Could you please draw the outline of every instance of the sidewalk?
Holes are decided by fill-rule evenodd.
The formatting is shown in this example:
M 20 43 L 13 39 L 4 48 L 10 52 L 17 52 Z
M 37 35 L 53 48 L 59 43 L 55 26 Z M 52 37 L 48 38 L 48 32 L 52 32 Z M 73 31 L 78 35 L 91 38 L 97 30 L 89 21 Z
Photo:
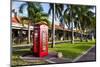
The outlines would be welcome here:
M 78 60 L 75 62 L 87 62 L 92 61 L 96 61 L 96 46 L 94 46 L 91 50 L 84 55 Z
M 71 63 L 71 60 L 69 58 L 65 58 L 61 57 L 63 58 L 59 58 L 58 59 L 57 54 L 56 52 L 50 52 L 49 51 L 48 56 L 44 57 L 40 58 L 42 57 L 34 57 L 33 55 L 29 54 L 23 55 L 19 57 L 25 61 L 30 62 L 35 62 L 39 61 L 40 62 L 44 62 L 48 64 L 49 62 L 49 64 L 52 63 Z

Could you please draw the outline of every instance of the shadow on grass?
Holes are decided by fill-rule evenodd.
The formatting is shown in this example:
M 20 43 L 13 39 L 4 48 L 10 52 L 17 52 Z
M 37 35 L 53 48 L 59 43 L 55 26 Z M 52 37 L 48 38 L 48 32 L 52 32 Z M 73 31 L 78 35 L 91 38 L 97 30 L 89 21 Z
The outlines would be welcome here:
M 87 50 L 92 46 L 90 45 L 82 45 L 78 46 L 73 46 L 73 48 L 78 49 L 83 51 Z
M 32 54 L 32 51 L 26 50 L 22 50 L 20 51 L 14 51 L 13 50 L 12 55 L 22 56 L 20 55 Z
M 20 46 L 22 47 L 19 46 L 17 47 L 12 47 L 12 51 L 15 50 L 26 49 L 31 47 L 33 46 Z

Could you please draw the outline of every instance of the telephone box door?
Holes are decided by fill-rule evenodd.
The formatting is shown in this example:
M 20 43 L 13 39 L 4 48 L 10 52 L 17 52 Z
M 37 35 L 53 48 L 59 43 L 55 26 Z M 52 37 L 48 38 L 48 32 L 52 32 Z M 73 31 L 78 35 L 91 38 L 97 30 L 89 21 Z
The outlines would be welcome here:
M 48 55 L 48 30 L 47 29 L 43 29 L 41 33 L 41 38 L 42 36 L 41 42 L 42 40 L 41 47 L 42 47 L 41 52 L 41 56 L 45 56 Z

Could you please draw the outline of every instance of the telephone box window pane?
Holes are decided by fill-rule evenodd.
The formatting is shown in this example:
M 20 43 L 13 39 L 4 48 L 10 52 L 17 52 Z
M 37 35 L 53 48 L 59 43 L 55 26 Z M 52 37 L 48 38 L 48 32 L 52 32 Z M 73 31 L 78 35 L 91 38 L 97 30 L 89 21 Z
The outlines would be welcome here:
M 44 53 L 46 50 L 46 32 L 43 31 L 42 34 L 42 46 L 43 48 L 42 49 Z

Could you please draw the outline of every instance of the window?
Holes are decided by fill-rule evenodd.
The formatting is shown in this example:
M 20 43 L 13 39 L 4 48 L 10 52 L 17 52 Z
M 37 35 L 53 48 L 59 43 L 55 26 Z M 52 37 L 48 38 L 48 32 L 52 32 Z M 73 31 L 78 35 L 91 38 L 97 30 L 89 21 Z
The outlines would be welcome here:
M 42 33 L 42 46 L 43 48 L 42 49 L 44 53 L 46 50 L 46 32 L 44 30 Z

